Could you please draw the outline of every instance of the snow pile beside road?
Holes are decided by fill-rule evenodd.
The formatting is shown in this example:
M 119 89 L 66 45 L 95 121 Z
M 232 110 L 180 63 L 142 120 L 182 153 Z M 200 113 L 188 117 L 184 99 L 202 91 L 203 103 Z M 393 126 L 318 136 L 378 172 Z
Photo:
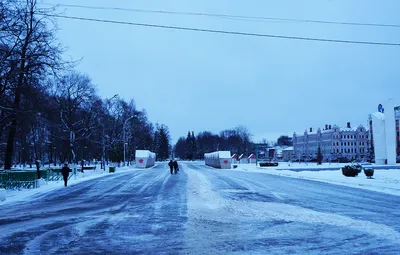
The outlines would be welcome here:
M 5 189 L 1 189 L 0 187 L 0 202 L 5 200 L 6 198 L 6 190 Z
M 303 171 L 279 170 L 279 168 L 285 168 L 288 166 L 282 166 L 274 168 L 272 167 L 259 167 L 249 164 L 243 164 L 238 166 L 238 168 L 231 170 L 241 171 L 256 172 L 296 178 L 306 179 L 323 182 L 370 190 L 400 196 L 400 169 L 375 170 L 373 179 L 367 179 L 364 173 L 362 172 L 356 177 L 344 177 L 340 167 L 346 164 L 338 164 L 338 170 L 324 170 L 316 171 L 315 169 L 321 166 L 314 165 L 310 165 L 310 171 Z M 333 164 L 329 165 L 322 165 L 322 168 L 332 167 Z M 294 168 L 299 167 L 298 165 L 292 166 Z M 309 167 L 302 164 L 302 167 Z

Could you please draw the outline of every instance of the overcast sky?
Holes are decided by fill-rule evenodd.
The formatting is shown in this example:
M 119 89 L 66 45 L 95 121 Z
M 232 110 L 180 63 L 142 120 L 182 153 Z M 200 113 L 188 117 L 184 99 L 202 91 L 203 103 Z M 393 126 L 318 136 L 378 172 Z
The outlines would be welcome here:
M 59 19 L 59 38 L 67 50 L 66 55 L 75 59 L 84 58 L 77 69 L 90 75 L 101 96 L 105 98 L 118 94 L 127 100 L 132 98 L 136 101 L 137 109 L 146 109 L 150 121 L 166 124 L 169 128 L 174 143 L 181 136 L 186 136 L 188 129 L 196 133 L 205 130 L 215 132 L 241 125 L 246 126 L 253 135 L 253 140 L 257 142 L 263 138 L 274 140 L 279 136 L 301 132 L 310 127 L 322 127 L 326 124 L 344 126 L 349 120 L 353 126 L 367 123 L 368 114 L 376 110 L 378 104 L 393 96 L 398 104 L 400 89 L 400 46 L 379 46 L 316 42 L 193 32 Z M 259 0 L 204 0 L 200 1 L 176 0 L 162 1 L 110 0 L 46 0 L 47 3 L 59 3 L 180 12 L 199 12 L 220 14 L 350 22 L 400 24 L 400 0 L 374 0 L 310 0 L 306 1 L 284 0 L 275 1 Z M 322 38 L 400 43 L 400 28 L 353 26 L 274 21 L 253 22 L 224 18 L 100 10 L 63 7 L 64 14 L 81 17 L 231 31 Z

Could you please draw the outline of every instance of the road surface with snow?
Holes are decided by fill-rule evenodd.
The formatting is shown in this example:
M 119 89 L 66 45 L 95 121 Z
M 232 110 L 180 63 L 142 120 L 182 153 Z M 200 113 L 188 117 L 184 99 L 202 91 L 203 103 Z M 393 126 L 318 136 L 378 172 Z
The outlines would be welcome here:
M 141 254 L 145 253 L 168 254 L 346 254 L 350 253 L 387 254 L 397 254 L 400 249 L 400 197 L 381 193 L 301 179 L 295 179 L 259 173 L 212 169 L 196 163 L 184 163 L 178 175 L 170 175 L 165 163 L 151 169 L 127 172 L 116 175 L 110 175 L 32 197 L 23 201 L 1 205 L 0 221 L 0 254 Z

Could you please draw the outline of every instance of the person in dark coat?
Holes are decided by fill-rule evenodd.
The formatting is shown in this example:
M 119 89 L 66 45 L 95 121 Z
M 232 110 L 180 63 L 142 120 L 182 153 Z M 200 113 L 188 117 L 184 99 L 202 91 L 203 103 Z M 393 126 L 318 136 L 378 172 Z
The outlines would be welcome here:
M 63 176 L 65 188 L 67 185 L 68 177 L 70 172 L 71 172 L 73 171 L 69 168 L 67 163 L 65 163 L 63 168 L 62 168 L 61 172 Z
M 174 160 L 173 163 L 174 170 L 175 174 L 179 171 L 178 164 L 176 160 Z
M 170 173 L 173 174 L 173 168 L 174 164 L 172 158 L 168 164 L 170 168 Z

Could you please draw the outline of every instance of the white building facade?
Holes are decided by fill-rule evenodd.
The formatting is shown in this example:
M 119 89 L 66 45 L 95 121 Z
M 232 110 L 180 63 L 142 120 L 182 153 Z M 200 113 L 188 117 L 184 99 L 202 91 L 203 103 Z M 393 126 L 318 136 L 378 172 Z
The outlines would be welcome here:
M 363 161 L 368 159 L 369 153 L 369 132 L 361 125 L 354 129 L 353 129 L 348 122 L 346 128 L 341 128 L 337 126 L 326 125 L 322 131 L 319 127 L 315 132 L 311 127 L 309 131 L 308 129 L 301 135 L 293 134 L 293 148 L 292 161 L 317 160 L 318 148 L 320 148 L 323 157 L 323 161 L 334 161 L 342 159 Z

